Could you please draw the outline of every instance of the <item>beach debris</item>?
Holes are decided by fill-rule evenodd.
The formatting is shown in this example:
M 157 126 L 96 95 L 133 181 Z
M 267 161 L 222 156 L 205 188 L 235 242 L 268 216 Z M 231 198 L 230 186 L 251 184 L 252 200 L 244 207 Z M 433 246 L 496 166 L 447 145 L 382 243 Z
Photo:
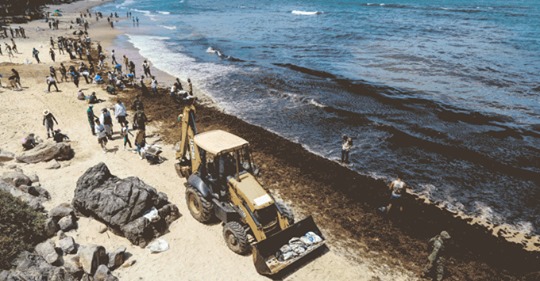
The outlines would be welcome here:
M 95 273 L 99 265 L 104 265 L 108 263 L 108 256 L 104 247 L 96 245 L 87 245 L 83 246 L 81 245 L 78 250 L 77 254 L 79 257 L 79 261 L 85 273 L 92 275 Z
M 160 253 L 165 251 L 169 249 L 169 245 L 168 242 L 161 238 L 159 238 L 150 243 L 146 248 L 152 253 Z
M 46 142 L 37 145 L 34 149 L 26 151 L 17 156 L 16 159 L 18 162 L 22 162 L 26 163 L 31 164 L 42 162 L 47 162 L 54 159 L 59 160 L 68 160 L 72 158 L 74 154 L 73 150 L 71 148 L 70 144 L 64 143 L 63 142 L 59 143 Z
M 35 249 L 36 253 L 40 255 L 48 263 L 52 265 L 58 263 L 59 261 L 60 256 L 59 255 L 56 251 L 54 243 L 50 240 L 46 240 L 46 241 L 36 245 Z
M 4 150 L 0 149 L 0 162 L 5 162 L 13 160 L 15 158 L 15 154 Z
M 83 215 L 96 218 L 107 225 L 115 234 L 124 236 L 132 243 L 144 248 L 150 241 L 166 232 L 170 223 L 178 218 L 180 214 L 177 207 L 169 202 L 166 195 L 158 192 L 152 187 L 146 184 L 137 177 L 130 177 L 122 179 L 112 175 L 104 163 L 100 163 L 89 169 L 78 179 L 72 204 L 77 212 Z M 157 210 L 158 217 L 152 216 L 152 222 L 143 216 L 153 208 Z
M 125 261 L 125 257 L 126 247 L 121 246 L 114 251 L 115 252 L 109 253 L 108 268 L 112 270 L 113 270 L 121 266 Z

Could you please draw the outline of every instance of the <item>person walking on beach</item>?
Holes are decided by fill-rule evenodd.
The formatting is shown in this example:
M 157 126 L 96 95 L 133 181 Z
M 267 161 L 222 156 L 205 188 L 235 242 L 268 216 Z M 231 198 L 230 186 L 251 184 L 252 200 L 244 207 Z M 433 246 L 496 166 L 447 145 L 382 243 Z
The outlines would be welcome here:
M 80 74 L 78 72 L 73 69 L 70 74 L 74 83 L 77 88 L 79 88 L 79 84 Z
M 443 280 L 444 276 L 444 267 L 445 259 L 444 255 L 445 251 L 445 242 L 451 239 L 450 234 L 446 231 L 441 231 L 441 233 L 435 236 L 429 240 L 428 244 L 431 251 L 430 255 L 428 257 L 428 262 L 424 269 L 423 275 L 421 276 L 428 278 L 432 278 L 432 280 L 439 281 Z
M 47 138 L 50 138 L 51 136 L 54 132 L 54 124 L 55 122 L 58 126 L 58 123 L 56 119 L 52 113 L 48 110 L 44 110 L 43 115 L 43 124 L 46 128 L 47 132 Z
M 59 71 L 61 75 L 61 81 L 63 82 L 67 82 L 68 78 L 67 77 L 67 71 L 64 65 L 62 64 L 64 63 L 61 63 L 59 69 Z
M 126 116 L 127 114 L 125 105 L 122 103 L 120 99 L 118 99 L 116 104 L 115 105 L 114 109 L 115 113 L 115 116 L 118 122 L 122 127 L 128 123 L 126 119 Z
M 121 129 L 121 136 L 123 137 L 124 143 L 124 150 L 126 150 L 126 144 L 130 144 L 129 145 L 130 150 L 132 147 L 131 141 L 129 139 L 129 135 L 133 136 L 133 135 L 130 131 L 128 126 L 128 122 L 125 122 L 125 123 Z
M 50 37 L 50 48 L 53 49 L 55 48 L 54 43 L 54 41 L 52 37 Z
M 158 88 L 158 83 L 154 76 L 150 77 L 152 78 L 151 83 L 151 87 L 153 95 L 157 95 L 158 93 L 157 86 Z
M 390 183 L 389 188 L 391 192 L 391 195 L 389 203 L 386 207 L 382 207 L 378 209 L 385 214 L 389 214 L 393 206 L 394 207 L 399 208 L 400 212 L 403 212 L 402 197 L 406 192 L 406 190 L 410 188 L 401 180 L 401 176 L 399 174 L 396 179 Z
M 115 51 L 114 48 L 111 52 L 111 64 L 114 66 L 118 64 L 115 57 Z
M 109 139 L 112 140 L 113 126 L 112 122 L 112 118 L 109 111 L 105 108 L 103 108 L 102 111 L 102 113 L 99 118 L 105 129 L 106 134 Z
M 144 76 L 141 76 L 140 81 L 141 92 L 142 96 L 148 96 L 149 94 L 148 88 L 147 87 L 144 81 Z
M 96 135 L 95 130 L 95 121 L 93 120 L 99 120 L 97 116 L 96 117 L 93 111 L 93 104 L 89 104 L 87 111 L 86 111 L 89 124 L 91 129 L 92 135 Z
M 20 82 L 21 81 L 19 73 L 15 69 L 11 69 L 12 74 L 13 75 L 8 78 L 11 82 L 11 87 L 12 85 L 13 90 L 22 90 L 22 86 Z
M 13 38 L 11 38 L 12 47 L 11 47 L 14 52 L 18 54 L 18 52 L 17 47 Z
M 176 78 L 176 82 L 177 86 L 176 84 L 177 88 L 177 91 L 181 91 L 183 90 L 182 83 L 181 83 L 179 78 Z
M 130 74 L 131 72 L 134 76 L 135 77 L 136 77 L 135 66 L 134 62 L 132 61 L 130 61 L 129 64 L 129 68 Z
M 129 59 L 125 56 L 127 55 L 123 55 L 123 60 L 125 67 L 126 70 L 129 70 Z
M 95 131 L 97 134 L 98 143 L 99 143 L 103 151 L 104 154 L 105 152 L 106 154 L 107 150 L 106 146 L 108 141 L 107 138 L 106 130 L 104 125 L 102 124 L 101 123 L 99 119 L 95 119 Z
M 39 55 L 39 51 L 37 49 L 33 48 L 32 52 L 33 56 L 36 60 L 39 65 L 40 62 Z
M 49 52 L 52 60 L 54 63 L 55 61 L 55 53 L 53 49 L 51 47 Z
M 56 90 L 56 92 L 59 92 L 59 90 L 57 86 L 56 79 L 52 76 L 51 75 L 46 77 L 46 81 L 48 86 L 47 92 L 51 92 L 50 91 L 51 86 L 54 86 Z
M 14 57 L 11 46 L 10 47 L 7 43 L 3 43 L 5 44 L 5 50 L 8 55 L 9 59 L 10 58 Z
M 147 77 L 151 77 L 152 76 L 150 70 L 150 66 L 148 62 L 146 61 L 148 60 L 144 60 L 143 64 L 142 65 L 144 73 Z
M 350 151 L 352 147 L 353 143 L 352 142 L 352 138 L 349 137 L 345 135 L 342 138 L 342 142 L 341 159 L 341 163 L 348 164 L 349 162 L 349 157 Z

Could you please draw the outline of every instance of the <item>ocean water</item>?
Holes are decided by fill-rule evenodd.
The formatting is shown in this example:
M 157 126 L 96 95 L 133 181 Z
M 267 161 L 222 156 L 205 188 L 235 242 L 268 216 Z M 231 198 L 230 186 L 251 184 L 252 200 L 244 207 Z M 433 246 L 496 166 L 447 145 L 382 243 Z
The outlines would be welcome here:
M 107 14 L 116 10 L 123 19 L 129 10 L 141 20 L 138 27 L 127 20 L 116 25 L 127 33 L 126 37 L 155 67 L 185 80 L 189 77 L 195 85 L 213 98 L 225 111 L 301 144 L 314 153 L 336 160 L 340 157 L 340 139 L 344 133 L 354 138 L 351 169 L 361 174 L 389 180 L 400 172 L 416 193 L 426 195 L 434 201 L 443 202 L 448 209 L 483 218 L 495 224 L 505 224 L 529 234 L 540 234 L 540 0 L 499 1 L 432 0 L 356 1 L 348 0 L 270 1 L 119 0 L 97 8 Z

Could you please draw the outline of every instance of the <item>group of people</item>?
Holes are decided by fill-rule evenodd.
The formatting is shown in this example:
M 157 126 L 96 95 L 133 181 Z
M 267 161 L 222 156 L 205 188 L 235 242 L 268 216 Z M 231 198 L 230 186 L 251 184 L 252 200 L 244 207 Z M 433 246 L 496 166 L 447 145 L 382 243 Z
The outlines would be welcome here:
M 27 38 L 25 33 L 25 29 L 22 27 L 20 26 L 16 28 L 10 27 L 3 27 L 3 32 L 1 34 L 3 38 L 9 38 L 8 34 L 8 30 L 12 38 L 18 37 Z

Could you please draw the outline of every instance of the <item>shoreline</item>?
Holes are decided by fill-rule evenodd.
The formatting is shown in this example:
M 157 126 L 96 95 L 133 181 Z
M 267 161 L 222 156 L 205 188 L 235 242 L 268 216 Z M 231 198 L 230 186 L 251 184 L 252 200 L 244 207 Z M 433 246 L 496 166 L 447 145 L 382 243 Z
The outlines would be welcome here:
M 436 202 L 431 200 L 425 196 L 417 193 L 411 193 L 415 200 L 425 204 L 434 206 L 444 212 L 454 217 L 468 222 L 473 227 L 480 226 L 491 232 L 494 237 L 501 237 L 510 243 L 521 244 L 525 251 L 540 252 L 540 235 L 536 235 L 529 233 L 524 233 L 517 230 L 512 225 L 504 224 L 493 224 L 482 218 L 475 216 L 468 215 L 461 211 L 454 211 L 446 208 L 444 202 Z M 197 89 L 196 85 L 194 85 L 194 91 L 204 106 L 208 106 L 228 115 L 218 104 L 214 102 L 211 96 Z M 163 82 L 168 83 L 165 89 L 171 85 L 176 77 L 169 73 L 154 66 L 152 71 L 157 70 L 155 75 L 160 83 L 160 87 L 163 87 Z M 150 59 L 143 57 L 138 50 L 128 39 L 124 39 L 123 45 L 128 45 L 128 52 L 134 54 L 134 61 L 138 67 L 146 59 L 151 62 Z M 110 42 L 105 49 L 109 50 L 118 49 L 118 44 L 121 36 L 128 36 L 122 32 L 117 35 L 115 39 Z M 302 146 L 303 149 L 310 153 L 326 160 L 330 163 L 335 163 L 330 159 L 324 158 L 323 156 L 310 151 Z M 368 176 L 361 175 L 350 169 L 343 167 L 360 176 L 368 178 Z M 184 86 L 186 82 L 185 77 L 179 77 Z M 263 130 L 276 134 L 260 126 L 253 125 Z M 382 188 L 383 186 L 382 181 L 379 181 Z M 290 142 L 302 145 L 293 141 Z M 277 134 L 280 138 L 285 138 Z
M 425 246 L 422 241 L 428 233 L 436 231 L 438 223 L 457 229 L 466 229 L 465 233 L 455 234 L 458 241 L 472 237 L 478 244 L 471 243 L 475 250 L 481 252 L 483 259 L 488 259 L 491 266 L 503 265 L 508 261 L 519 259 L 527 260 L 515 268 L 525 268 L 534 266 L 535 254 L 531 252 L 531 258 L 520 257 L 522 250 L 516 248 L 516 244 L 507 241 L 501 242 L 499 238 L 485 232 L 486 227 L 468 223 L 468 219 L 458 219 L 456 215 L 433 204 L 426 204 L 422 198 L 408 200 L 407 204 L 411 211 L 403 220 L 387 220 L 372 216 L 373 224 L 364 225 L 364 228 L 355 228 L 353 232 L 347 230 L 345 226 L 356 221 L 353 217 L 335 217 L 341 213 L 328 212 L 328 206 L 316 206 L 320 209 L 310 209 L 310 202 L 321 202 L 321 198 L 311 194 L 306 198 L 295 195 L 293 192 L 310 192 L 313 186 L 332 199 L 342 200 L 344 206 L 352 206 L 351 210 L 347 210 L 348 215 L 354 215 L 354 211 L 361 211 L 363 216 L 371 216 L 378 204 L 386 200 L 384 182 L 362 176 L 336 163 L 308 151 L 299 144 L 295 143 L 257 126 L 249 124 L 233 116 L 223 113 L 219 106 L 208 99 L 198 109 L 198 116 L 205 129 L 229 127 L 231 131 L 243 136 L 253 144 L 258 157 L 273 158 L 273 163 L 279 163 L 283 166 L 262 168 L 268 173 L 263 173 L 263 179 L 267 186 L 292 201 L 297 213 L 306 214 L 313 213 L 317 221 L 334 222 L 341 227 L 333 230 L 326 228 L 335 240 L 333 247 L 341 254 L 350 258 L 357 255 L 356 250 L 348 254 L 341 251 L 352 244 L 366 257 L 381 259 L 380 252 L 384 252 L 385 246 L 382 241 L 376 241 L 368 235 L 380 235 L 380 233 L 371 231 L 367 234 L 363 234 L 365 228 L 387 226 L 389 233 L 404 237 L 404 242 L 423 250 Z M 123 33 L 116 28 L 97 37 L 90 28 L 93 42 L 101 40 L 104 49 L 110 50 L 115 47 L 119 61 L 123 53 L 114 44 Z M 425 216 L 425 212 L 437 214 L 425 222 L 429 228 L 416 233 L 407 223 L 418 223 L 415 216 Z M 179 131 L 166 120 L 155 118 L 156 123 L 151 123 L 152 130 L 156 132 Z M 419 260 L 418 249 L 415 256 L 407 264 L 406 268 L 413 271 L 425 261 Z M 162 71 L 156 73 L 161 85 L 175 79 L 170 75 Z M 346 238 L 350 233 L 351 239 L 358 243 L 340 245 L 340 240 Z M 288 181 L 280 183 L 276 177 L 267 174 L 287 175 Z M 180 206 L 184 203 L 182 196 L 176 193 L 174 202 Z M 168 158 L 163 168 L 172 170 L 173 158 Z M 79 3 L 102 5 L 107 2 L 87 1 L 80 1 Z M 393 258 L 389 263 L 399 268 L 399 259 Z M 496 251 L 492 258 L 487 255 L 492 246 Z M 389 252 L 399 251 L 400 247 L 393 244 Z M 474 258 L 474 254 L 467 254 L 465 260 Z M 341 190 L 332 185 L 343 184 Z M 282 144 L 284 148 L 276 148 L 276 143 Z M 184 211 L 185 219 L 191 220 L 188 214 Z M 335 234 L 341 230 L 349 231 L 342 234 Z M 167 134 L 163 133 L 164 141 L 168 140 Z M 167 156 L 173 155 L 167 147 Z M 306 178 L 302 180 L 294 180 L 299 176 Z M 313 266 L 305 266 L 312 270 L 318 268 Z M 267 140 L 261 137 L 257 139 L 257 135 L 266 136 Z M 501 254 L 505 261 L 500 265 Z M 82 152 L 83 156 L 88 158 L 87 152 Z M 203 231 L 208 231 L 209 227 L 202 227 Z M 359 182 L 363 182 L 362 187 L 358 189 Z M 197 90 L 195 95 L 204 95 Z M 292 171 L 288 171 L 285 167 L 292 167 Z M 228 250 L 219 248 L 215 251 L 224 251 Z M 112 102 L 115 96 L 108 96 Z M 136 63 L 138 71 L 141 63 Z M 297 186 L 294 191 L 289 186 Z M 174 119 L 176 114 L 167 118 Z M 107 96 L 102 90 L 101 96 Z M 129 170 L 121 172 L 131 174 Z M 361 197 L 367 194 L 368 199 Z M 122 270 L 122 274 L 130 275 Z M 215 249 L 222 245 L 215 245 Z M 157 170 L 152 167 L 153 173 Z M 535 259 L 538 261 L 538 252 Z M 232 263 L 238 260 L 233 258 Z M 139 54 L 140 59 L 145 59 Z M 170 141 L 176 139 L 171 137 Z

